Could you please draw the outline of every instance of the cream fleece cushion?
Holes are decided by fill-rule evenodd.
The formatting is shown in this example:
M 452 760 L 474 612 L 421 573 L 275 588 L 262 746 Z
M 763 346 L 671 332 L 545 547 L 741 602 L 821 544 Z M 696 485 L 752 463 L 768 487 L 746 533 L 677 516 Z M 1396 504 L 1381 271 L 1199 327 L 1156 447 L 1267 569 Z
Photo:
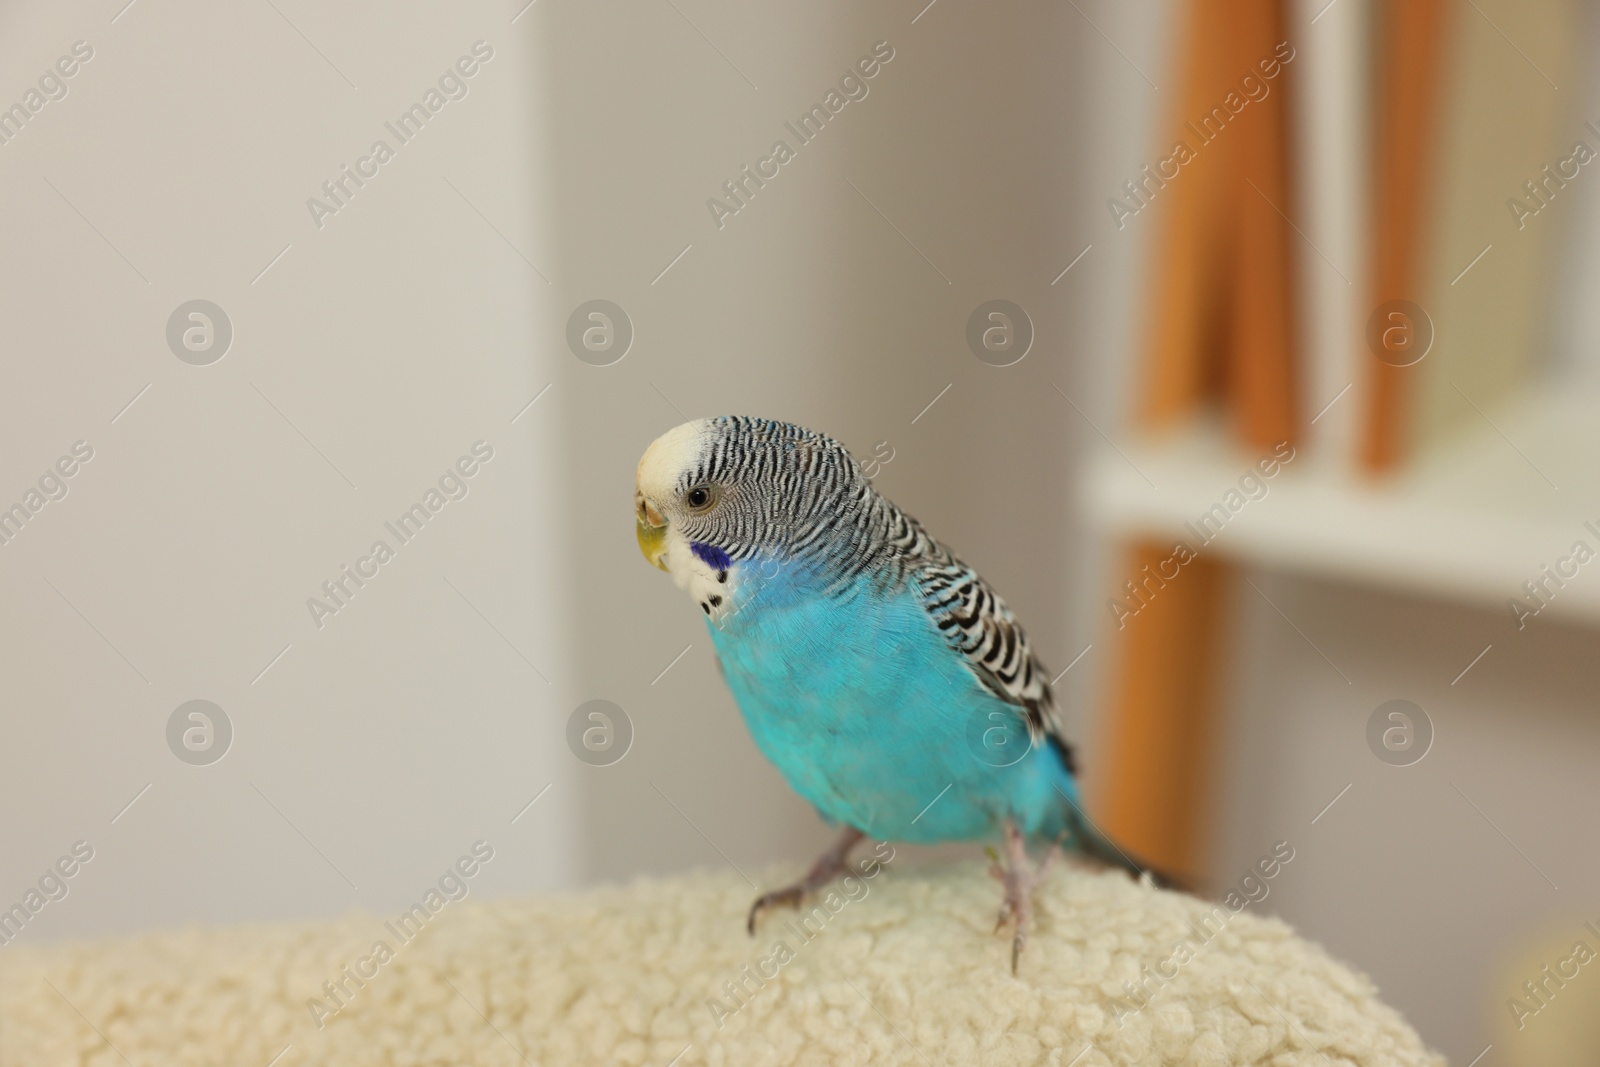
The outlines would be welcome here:
M 762 1067 L 807 1064 L 1158 1065 L 1441 1065 L 1398 1014 L 1376 999 L 1374 986 L 1274 920 L 1142 886 L 1117 872 L 1058 865 L 1037 892 L 1037 929 L 1015 978 L 1009 970 L 1009 934 L 993 932 L 1001 890 L 979 864 L 921 872 L 887 868 L 843 887 L 805 914 L 775 911 L 751 940 L 742 924 L 754 890 L 728 869 L 571 895 L 447 904 L 407 943 L 392 921 L 360 915 L 329 923 L 179 932 L 116 942 L 0 949 L 0 1064 L 117 1067 L 486 1064 Z M 793 870 L 764 872 L 764 887 L 794 877 Z

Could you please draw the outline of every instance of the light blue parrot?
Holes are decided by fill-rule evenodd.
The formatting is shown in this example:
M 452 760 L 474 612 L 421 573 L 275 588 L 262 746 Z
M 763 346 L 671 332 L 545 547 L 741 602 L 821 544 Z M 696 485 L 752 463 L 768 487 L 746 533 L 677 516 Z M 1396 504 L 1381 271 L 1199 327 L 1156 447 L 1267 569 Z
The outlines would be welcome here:
M 994 870 L 1006 889 L 999 922 L 1014 921 L 1012 971 L 1029 934 L 1035 873 L 1024 848 L 1029 837 L 1066 844 L 1137 873 L 1143 869 L 1097 831 L 1083 813 L 1071 756 L 1052 697 L 1050 682 L 1013 613 L 985 581 L 872 486 L 854 458 L 834 439 L 788 423 L 727 415 L 685 423 L 653 441 L 638 464 L 635 500 L 638 542 L 647 560 L 671 575 L 703 611 L 720 665 L 759 749 L 842 836 L 799 883 L 760 895 L 750 910 L 747 927 L 771 904 L 794 904 L 845 872 L 849 850 L 865 836 L 894 841 L 1002 840 L 1006 863 Z

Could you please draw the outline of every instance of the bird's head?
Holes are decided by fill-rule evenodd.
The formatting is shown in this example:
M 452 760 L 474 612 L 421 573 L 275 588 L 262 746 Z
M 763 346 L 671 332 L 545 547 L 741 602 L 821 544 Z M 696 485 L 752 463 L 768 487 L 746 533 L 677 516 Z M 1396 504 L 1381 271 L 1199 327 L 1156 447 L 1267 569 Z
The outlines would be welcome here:
M 666 432 L 648 447 L 637 466 L 635 504 L 637 540 L 645 558 L 691 592 L 709 617 L 727 608 L 730 573 L 753 561 L 784 560 L 791 545 L 803 543 L 817 525 L 845 512 L 867 482 L 844 446 L 828 437 L 788 423 L 735 415 L 691 421 Z

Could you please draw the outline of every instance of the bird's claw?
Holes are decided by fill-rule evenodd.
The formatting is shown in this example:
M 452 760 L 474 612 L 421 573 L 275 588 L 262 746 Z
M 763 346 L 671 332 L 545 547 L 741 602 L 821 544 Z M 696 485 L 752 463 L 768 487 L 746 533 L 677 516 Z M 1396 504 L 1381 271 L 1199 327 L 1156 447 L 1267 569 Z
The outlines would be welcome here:
M 834 845 L 820 857 L 801 881 L 785 887 L 763 893 L 751 906 L 747 919 L 747 932 L 754 938 L 757 921 L 762 911 L 769 907 L 780 904 L 798 908 L 806 895 L 825 886 L 846 872 L 849 851 L 864 836 L 863 832 L 847 826 Z
M 1012 942 L 1011 967 L 1013 975 L 1017 974 L 1019 958 L 1026 944 L 1031 925 L 1032 915 L 1031 893 L 1034 883 L 1033 873 L 1024 867 L 1019 871 L 1008 871 L 1006 881 L 1006 899 L 1000 914 L 1000 921 L 995 928 L 997 932 L 1008 919 L 1015 922 Z
M 798 908 L 808 890 L 804 882 L 765 892 L 754 901 L 749 910 L 747 921 L 747 930 L 750 936 L 754 937 L 758 918 L 763 911 L 772 906 L 781 905 Z
M 1004 885 L 1005 894 L 995 929 L 996 933 L 1010 920 L 1015 924 L 1012 942 L 1011 967 L 1013 975 L 1017 973 L 1020 956 L 1026 944 L 1032 918 L 1032 890 L 1039 879 L 1029 863 L 1020 831 L 1009 820 L 1005 825 L 1005 840 L 1009 864 L 1003 869 L 990 868 Z

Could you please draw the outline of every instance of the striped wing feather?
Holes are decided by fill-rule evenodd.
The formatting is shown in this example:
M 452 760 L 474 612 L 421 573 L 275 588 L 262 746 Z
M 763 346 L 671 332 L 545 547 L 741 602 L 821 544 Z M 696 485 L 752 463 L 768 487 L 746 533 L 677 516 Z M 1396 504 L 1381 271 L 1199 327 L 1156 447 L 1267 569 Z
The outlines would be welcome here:
M 900 512 L 891 522 L 891 537 L 909 564 L 911 582 L 948 645 L 965 657 L 969 669 L 992 694 L 1017 708 L 1026 723 L 1032 743 L 1039 744 L 1047 738 L 1058 746 L 1069 769 L 1075 771 L 1072 748 L 1066 739 L 1046 669 L 1033 654 L 1024 629 L 1007 604 L 978 573 L 929 536 L 916 521 Z

